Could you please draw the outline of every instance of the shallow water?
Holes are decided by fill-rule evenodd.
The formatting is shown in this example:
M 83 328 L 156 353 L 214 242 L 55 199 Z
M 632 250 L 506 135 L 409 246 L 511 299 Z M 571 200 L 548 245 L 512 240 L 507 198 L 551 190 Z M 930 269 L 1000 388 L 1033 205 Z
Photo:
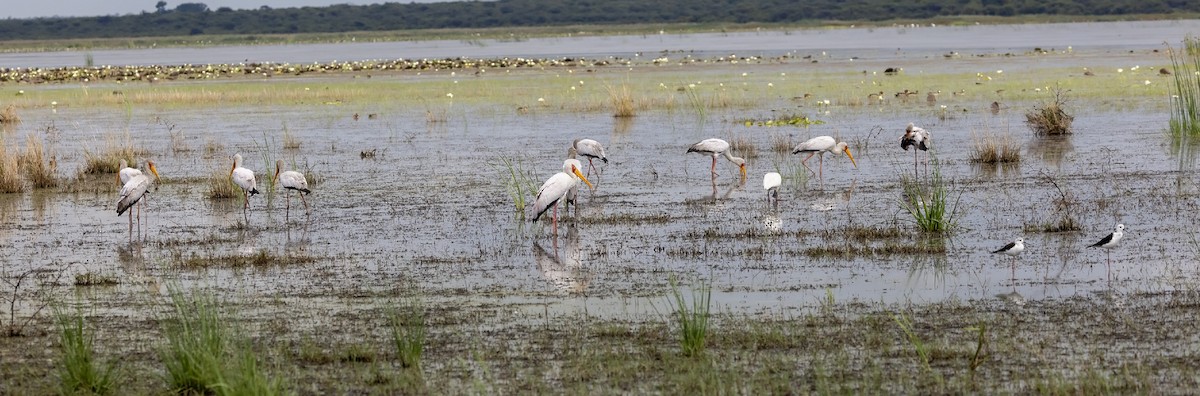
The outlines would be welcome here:
M 326 295 L 371 295 L 414 285 L 432 299 L 526 306 L 531 310 L 587 311 L 592 314 L 634 315 L 663 309 L 642 300 L 665 292 L 670 274 L 712 282 L 718 306 L 747 311 L 812 307 L 830 295 L 839 300 L 928 302 L 949 299 L 989 299 L 1015 291 L 1028 300 L 1086 295 L 1113 289 L 1151 291 L 1190 287 L 1196 281 L 1194 233 L 1196 188 L 1189 161 L 1181 161 L 1162 132 L 1168 118 L 1165 104 L 1132 104 L 1116 100 L 1081 104 L 1073 136 L 1060 140 L 1030 136 L 1019 111 L 987 112 L 991 97 L 949 98 L 940 101 L 967 111 L 943 117 L 922 102 L 829 108 L 820 116 L 828 123 L 808 129 L 758 128 L 734 123 L 739 111 L 715 111 L 702 117 L 689 110 L 640 113 L 634 120 L 618 120 L 605 113 L 516 112 L 487 105 L 457 105 L 444 123 L 427 123 L 422 110 L 375 104 L 380 117 L 353 119 L 351 109 L 335 105 L 230 108 L 216 115 L 209 110 L 145 108 L 122 112 L 66 106 L 29 109 L 18 129 L 7 133 L 10 146 L 52 123 L 58 131 L 48 141 L 60 155 L 61 174 L 73 175 L 85 148 L 96 150 L 111 132 L 128 130 L 152 154 L 166 182 L 150 197 L 143 243 L 126 244 L 128 220 L 114 216 L 115 188 L 70 193 L 34 193 L 0 196 L 0 255 L 10 258 L 8 268 L 69 267 L 69 273 L 100 272 L 131 280 L 107 292 L 112 299 L 169 284 L 215 288 L 250 297 L 300 299 Z M 943 39 L 1003 29 L 1017 37 L 1077 37 L 1081 43 L 998 40 L 994 46 L 1095 46 L 1056 63 L 1032 57 L 991 58 L 986 67 L 1007 70 L 1071 67 L 1082 59 L 1125 65 L 1162 63 L 1161 55 L 1144 50 L 1162 43 L 1155 35 L 1194 27 L 1195 21 L 1182 22 L 903 29 L 901 36 L 918 44 L 870 67 L 901 61 L 907 68 L 936 74 L 966 67 L 961 63 L 928 62 L 929 54 L 944 52 Z M 516 218 L 495 162 L 502 157 L 522 158 L 539 183 L 559 169 L 566 144 L 583 135 L 605 142 L 611 160 L 592 181 L 599 187 L 584 196 L 577 221 L 565 221 L 554 238 L 548 223 L 531 224 Z M 948 239 L 921 237 L 901 207 L 899 176 L 912 174 L 913 157 L 896 146 L 908 121 L 930 129 L 958 206 L 958 230 Z M 252 197 L 249 225 L 241 228 L 241 202 L 207 200 L 203 178 L 229 168 L 228 156 L 240 152 L 262 181 L 275 158 L 308 166 L 322 179 L 308 198 L 313 211 L 308 217 L 294 196 L 289 223 L 284 221 L 282 195 Z M 811 258 L 801 254 L 811 247 L 844 246 L 846 226 L 896 227 L 912 234 L 868 244 L 944 243 L 946 254 Z M 824 185 L 805 177 L 798 157 L 770 152 L 769 137 L 783 133 L 797 141 L 829 133 L 851 142 L 859 165 L 855 170 L 844 157 L 826 156 Z M 750 178 L 740 185 L 735 168 L 721 158 L 715 186 L 708 172 L 709 158 L 684 154 L 690 143 L 713 137 L 747 136 L 758 145 L 758 156 L 749 159 Z M 968 163 L 973 132 L 1009 134 L 1023 146 L 1020 166 L 997 169 Z M 261 269 L 180 269 L 175 264 L 189 257 L 252 256 L 261 253 L 314 256 L 316 262 Z M 861 41 L 828 41 L 846 51 L 891 29 L 836 31 L 750 34 L 756 51 L 787 51 L 809 35 L 859 34 Z M 1073 196 L 1081 233 L 1022 233 L 1022 227 L 1054 217 L 1057 192 L 1047 175 Z M 1126 224 L 1126 239 L 1112 253 L 1112 270 L 1106 270 L 1104 251 L 1084 248 L 1109 233 L 1116 223 Z M 763 173 L 777 170 L 786 175 L 778 208 L 768 206 L 760 183 Z M 1012 271 L 1008 257 L 988 254 L 1020 235 L 1028 247 Z M 284 128 L 303 143 L 299 150 L 282 150 L 279 135 Z M 761 73 L 799 72 L 788 63 L 751 66 Z M 494 56 L 493 47 L 465 48 L 458 49 L 474 56 Z M 172 132 L 182 135 L 186 151 L 173 151 Z M 725 52 L 719 39 L 700 51 Z M 588 39 L 636 42 L 648 37 Z M 1103 36 L 1117 25 L 1129 33 Z M 683 36 L 672 45 L 697 45 Z M 952 29 L 963 34 L 923 36 Z M 376 149 L 373 160 L 359 154 Z
M 1200 21 L 1194 20 L 1048 24 L 951 26 L 900 26 L 881 28 L 852 28 L 722 33 L 678 34 L 665 31 L 657 35 L 625 36 L 578 36 L 513 40 L 480 40 L 473 42 L 442 40 L 391 42 L 348 42 L 327 44 L 244 46 L 206 46 L 119 50 L 75 51 L 0 54 L 0 68 L 81 66 L 89 54 L 95 65 L 136 65 L 233 64 L 248 62 L 304 63 L 380 59 L 538 57 L 591 57 L 654 58 L 660 51 L 679 52 L 700 57 L 722 56 L 734 53 L 743 56 L 778 56 L 791 53 L 802 55 L 825 51 L 826 55 L 841 59 L 855 57 L 878 60 L 893 60 L 940 56 L 950 51 L 965 53 L 1022 53 L 1036 48 L 1111 51 L 1161 48 L 1164 42 L 1176 43 L 1188 32 L 1200 31 Z

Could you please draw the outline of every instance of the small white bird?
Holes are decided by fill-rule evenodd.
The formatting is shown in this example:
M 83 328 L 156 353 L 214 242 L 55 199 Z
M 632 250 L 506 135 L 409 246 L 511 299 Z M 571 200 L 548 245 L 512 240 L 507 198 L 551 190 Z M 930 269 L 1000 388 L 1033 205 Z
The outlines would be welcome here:
M 531 221 L 537 221 L 546 210 L 553 208 L 553 232 L 557 234 L 557 205 L 559 201 L 566 197 L 573 187 L 578 188 L 578 182 L 582 180 L 590 187 L 594 187 L 580 171 L 582 167 L 581 162 L 576 159 L 566 159 L 563 165 L 563 170 L 549 178 L 539 189 L 532 209 L 533 215 Z
M 309 212 L 309 208 L 306 202 L 305 195 L 309 194 L 312 192 L 308 187 L 308 182 L 303 174 L 295 171 L 283 171 L 283 159 L 278 159 L 276 165 L 276 171 L 272 182 L 278 181 L 285 190 L 286 209 L 285 210 L 285 221 L 288 219 L 290 210 L 290 191 L 298 191 L 306 210 L 306 216 Z
M 1107 263 L 1111 265 L 1111 258 L 1110 253 L 1112 249 L 1116 247 L 1118 243 L 1123 237 L 1123 231 L 1124 227 L 1123 224 L 1117 224 L 1114 229 L 1113 233 L 1106 236 L 1096 243 L 1088 246 L 1091 247 L 1097 247 L 1104 248 L 1106 252 L 1106 256 L 1108 259 Z
M 729 143 L 721 139 L 711 138 L 694 144 L 688 149 L 687 153 L 697 152 L 703 154 L 711 155 L 712 159 L 712 164 L 711 168 L 714 179 L 717 175 L 715 168 L 718 157 L 723 155 L 731 162 L 737 165 L 741 173 L 742 178 L 746 177 L 745 159 L 738 157 L 734 157 L 731 153 L 731 147 Z
M 768 202 L 771 202 L 773 197 L 775 203 L 778 203 L 778 190 L 781 185 L 782 178 L 780 174 L 776 172 L 770 172 L 764 175 L 763 186 L 767 193 L 767 198 Z
M 147 194 L 152 181 L 146 176 L 139 173 L 133 176 L 123 185 L 117 205 L 117 211 L 118 217 L 137 203 Z M 160 178 L 153 162 L 148 162 L 148 169 L 154 176 L 156 181 Z M 129 213 L 130 219 L 129 237 L 132 241 L 133 221 L 133 211 Z M 138 216 L 139 232 L 140 234 L 140 210 Z
M 802 160 L 802 164 L 815 175 L 819 173 L 813 172 L 806 162 L 814 155 L 820 155 L 820 177 L 823 182 L 823 153 L 828 152 L 834 153 L 843 152 L 848 156 L 855 168 L 857 167 L 856 163 L 848 147 L 848 144 L 844 142 L 837 142 L 832 136 L 818 136 L 797 145 L 793 150 L 792 154 L 805 153 L 809 153 L 808 157 Z
M 240 153 L 234 155 L 234 162 L 231 171 L 230 176 L 233 182 L 243 190 L 244 194 L 244 217 L 248 224 L 248 201 L 249 197 L 259 193 L 256 187 L 256 182 L 254 172 L 241 166 L 242 160 Z
M 1015 280 L 1015 272 L 1016 256 L 1020 255 L 1024 250 L 1023 238 L 1016 238 L 1014 241 L 997 250 L 991 252 L 994 254 L 1002 254 L 1007 255 L 1013 258 L 1012 263 L 1012 276 Z
M 596 169 L 593 163 L 593 159 L 597 159 L 602 160 L 606 165 L 608 162 L 604 148 L 599 141 L 591 139 L 577 139 L 573 142 L 572 147 L 577 150 L 578 154 L 588 159 L 589 163 L 589 176 L 591 171 Z

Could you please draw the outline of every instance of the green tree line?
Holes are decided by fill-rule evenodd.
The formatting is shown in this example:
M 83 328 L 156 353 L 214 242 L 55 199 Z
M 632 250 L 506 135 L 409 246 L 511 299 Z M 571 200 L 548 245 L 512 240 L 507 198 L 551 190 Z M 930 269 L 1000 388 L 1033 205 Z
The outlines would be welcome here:
M 672 23 L 787 23 L 834 20 L 853 21 L 872 21 L 970 15 L 997 16 L 1042 15 L 1102 16 L 1112 15 L 1190 13 L 1200 12 L 1200 0 L 930 0 L 711 0 L 500 0 L 435 3 L 386 3 L 360 6 L 344 5 L 275 9 L 264 7 L 252 10 L 210 9 L 203 3 L 190 2 L 168 9 L 165 2 L 158 1 L 155 12 L 124 15 L 0 20 L 0 40 L 66 39 L 169 36 L 210 34 L 254 35 L 263 34 L 317 33 L 447 28 L 484 28 L 571 25 Z

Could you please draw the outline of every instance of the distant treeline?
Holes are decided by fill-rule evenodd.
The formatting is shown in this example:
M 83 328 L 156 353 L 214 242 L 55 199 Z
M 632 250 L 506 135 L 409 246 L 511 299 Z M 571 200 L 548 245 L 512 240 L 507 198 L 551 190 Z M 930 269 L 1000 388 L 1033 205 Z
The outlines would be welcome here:
M 998 16 L 1053 15 L 1102 16 L 1137 14 L 1200 13 L 1200 1 L 1192 0 L 895 0 L 502 0 L 435 3 L 390 3 L 359 6 L 344 5 L 273 9 L 266 7 L 254 10 L 209 9 L 204 3 L 183 3 L 170 9 L 160 0 L 153 11 L 139 14 L 92 17 L 13 19 L 0 20 L 0 40 L 21 40 L 176 36 L 211 34 L 250 35 L 453 28 L 484 28 L 571 25 L 671 23 L 791 23 L 809 21 L 871 21 L 971 15 Z

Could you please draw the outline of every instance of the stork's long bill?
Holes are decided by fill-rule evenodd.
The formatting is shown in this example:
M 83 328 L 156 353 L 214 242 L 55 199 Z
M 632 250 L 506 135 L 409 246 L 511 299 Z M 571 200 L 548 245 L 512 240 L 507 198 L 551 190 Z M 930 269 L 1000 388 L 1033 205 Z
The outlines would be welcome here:
M 747 177 L 747 172 L 745 163 L 743 163 L 739 165 L 740 173 L 741 171 L 741 176 L 743 179 Z
M 589 188 L 594 189 L 594 187 L 586 177 L 580 172 L 578 168 L 572 165 L 572 172 L 579 178 L 589 186 Z
M 148 161 L 148 168 L 153 175 L 154 175 L 156 180 L 159 180 L 160 178 L 155 165 L 153 161 Z
M 857 166 L 853 156 L 850 151 L 848 145 L 844 150 L 844 152 L 852 162 L 852 163 L 856 169 L 858 167 Z

